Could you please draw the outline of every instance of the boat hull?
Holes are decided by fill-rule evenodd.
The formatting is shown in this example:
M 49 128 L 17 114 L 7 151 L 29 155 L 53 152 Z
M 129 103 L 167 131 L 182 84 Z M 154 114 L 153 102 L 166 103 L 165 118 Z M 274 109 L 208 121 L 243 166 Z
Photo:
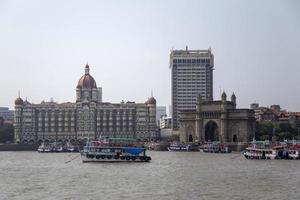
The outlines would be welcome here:
M 83 162 L 149 162 L 151 159 L 152 158 L 148 156 L 142 157 L 143 156 L 134 158 L 130 157 L 126 157 L 122 158 L 121 157 L 117 158 L 110 158 L 98 156 L 94 156 L 93 158 L 87 158 L 87 156 L 85 155 L 81 155 L 81 158 Z

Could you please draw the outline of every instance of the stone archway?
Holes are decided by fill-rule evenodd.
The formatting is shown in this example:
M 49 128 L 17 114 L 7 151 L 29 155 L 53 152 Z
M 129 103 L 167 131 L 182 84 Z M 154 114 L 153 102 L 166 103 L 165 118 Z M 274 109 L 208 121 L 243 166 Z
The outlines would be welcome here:
M 205 141 L 218 141 L 220 140 L 219 135 L 219 128 L 216 122 L 212 121 L 209 121 L 205 126 Z

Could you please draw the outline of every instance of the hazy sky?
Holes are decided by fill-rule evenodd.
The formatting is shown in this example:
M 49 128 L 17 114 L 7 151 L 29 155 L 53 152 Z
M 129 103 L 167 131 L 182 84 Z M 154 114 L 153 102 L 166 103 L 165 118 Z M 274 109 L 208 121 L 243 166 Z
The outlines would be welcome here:
M 151 94 L 151 88 L 159 105 L 169 105 L 171 101 L 169 55 L 171 49 L 184 49 L 187 44 L 190 49 L 207 49 L 211 47 L 215 57 L 214 84 L 214 98 L 219 100 L 220 90 L 225 90 L 229 97 L 234 90 L 237 96 L 238 107 L 248 107 L 254 100 L 262 105 L 278 104 L 291 111 L 300 111 L 300 10 L 300 1 L 295 0 L 269 1 L 185 1 L 149 1 L 74 1 L 55 1 L 25 0 L 27 1 L 0 0 L 0 106 L 14 107 L 14 101 L 20 89 L 22 98 L 28 97 L 29 101 L 36 103 L 53 98 L 57 102 L 75 101 L 75 89 L 79 78 L 83 75 L 86 62 L 91 66 L 91 74 L 103 89 L 103 100 L 113 102 L 128 101 L 144 102 Z

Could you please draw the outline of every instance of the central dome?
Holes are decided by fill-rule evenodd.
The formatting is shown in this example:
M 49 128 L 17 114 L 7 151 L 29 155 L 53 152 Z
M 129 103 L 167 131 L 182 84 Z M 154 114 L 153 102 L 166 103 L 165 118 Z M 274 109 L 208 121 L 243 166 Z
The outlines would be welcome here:
M 90 89 L 97 88 L 96 82 L 93 77 L 89 74 L 89 66 L 88 63 L 85 67 L 85 75 L 82 76 L 78 82 L 77 88 L 80 89 Z

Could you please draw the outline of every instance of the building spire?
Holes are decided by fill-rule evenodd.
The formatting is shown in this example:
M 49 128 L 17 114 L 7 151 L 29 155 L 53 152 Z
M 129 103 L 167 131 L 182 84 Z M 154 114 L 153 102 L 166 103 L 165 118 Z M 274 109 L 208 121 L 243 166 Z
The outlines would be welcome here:
M 153 89 L 151 89 L 151 97 L 153 97 Z
M 20 90 L 18 90 L 18 96 L 20 99 Z
M 88 61 L 85 67 L 85 73 L 86 75 L 89 74 L 89 68 Z

